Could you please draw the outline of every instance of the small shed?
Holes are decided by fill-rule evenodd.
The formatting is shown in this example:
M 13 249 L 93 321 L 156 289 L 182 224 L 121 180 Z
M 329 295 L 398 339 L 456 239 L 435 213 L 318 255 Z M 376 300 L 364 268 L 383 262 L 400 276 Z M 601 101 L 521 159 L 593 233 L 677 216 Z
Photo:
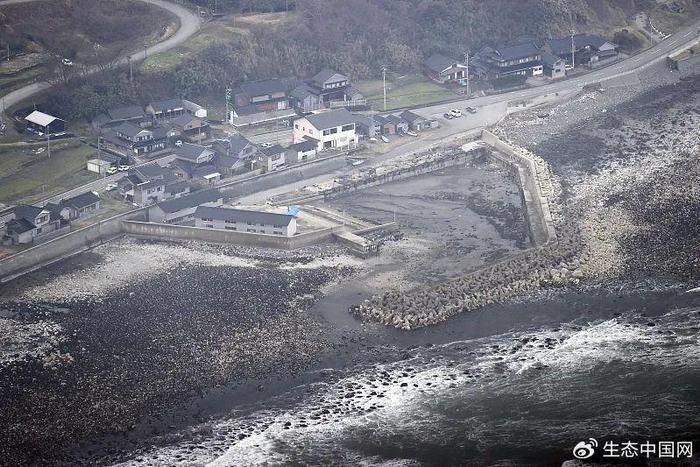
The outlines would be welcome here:
M 60 133 L 65 131 L 65 121 L 57 117 L 35 110 L 25 117 L 25 121 L 27 122 L 27 129 L 39 135 Z

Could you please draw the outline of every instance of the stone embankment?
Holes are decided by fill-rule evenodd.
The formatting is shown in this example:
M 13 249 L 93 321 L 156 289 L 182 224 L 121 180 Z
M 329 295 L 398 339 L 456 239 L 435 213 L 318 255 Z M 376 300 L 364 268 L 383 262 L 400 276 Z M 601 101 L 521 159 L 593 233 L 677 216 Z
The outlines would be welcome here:
M 408 330 L 439 323 L 460 312 L 473 311 L 487 304 L 503 302 L 525 294 L 545 285 L 576 284 L 585 277 L 585 266 L 591 256 L 581 244 L 581 233 L 576 222 L 570 221 L 574 216 L 565 217 L 559 201 L 561 190 L 545 161 L 524 149 L 511 146 L 489 133 L 485 140 L 500 152 L 527 164 L 535 175 L 529 184 L 522 180 L 529 190 L 526 196 L 541 197 L 541 215 L 549 229 L 547 241 L 534 248 L 461 277 L 436 285 L 419 287 L 409 291 L 388 290 L 352 307 L 350 311 L 363 319 Z

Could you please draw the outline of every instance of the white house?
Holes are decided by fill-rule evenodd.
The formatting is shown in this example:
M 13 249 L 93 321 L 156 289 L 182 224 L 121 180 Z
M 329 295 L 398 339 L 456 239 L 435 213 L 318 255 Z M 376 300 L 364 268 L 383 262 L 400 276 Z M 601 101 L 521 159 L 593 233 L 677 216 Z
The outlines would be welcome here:
M 334 110 L 311 115 L 294 121 L 293 138 L 293 143 L 299 143 L 305 140 L 313 139 L 317 141 L 317 149 L 320 150 L 346 147 L 357 144 L 358 138 L 356 131 L 356 117 L 345 108 Z

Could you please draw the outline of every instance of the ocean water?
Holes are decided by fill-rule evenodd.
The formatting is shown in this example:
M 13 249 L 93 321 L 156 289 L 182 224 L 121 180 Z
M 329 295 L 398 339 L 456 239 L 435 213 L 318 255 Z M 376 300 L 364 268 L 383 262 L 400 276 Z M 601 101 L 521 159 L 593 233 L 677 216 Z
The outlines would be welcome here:
M 588 321 L 580 319 L 555 327 L 542 327 L 477 339 L 390 353 L 391 363 L 363 365 L 334 373 L 326 382 L 299 386 L 261 406 L 236 412 L 177 434 L 177 442 L 134 454 L 120 465 L 255 466 L 312 465 L 410 466 L 487 465 L 558 465 L 571 458 L 574 444 L 592 437 L 600 440 L 643 442 L 663 440 L 697 441 L 700 430 L 700 309 L 676 309 L 651 319 L 632 313 L 606 320 Z M 678 460 L 669 460 L 667 465 L 678 465 Z

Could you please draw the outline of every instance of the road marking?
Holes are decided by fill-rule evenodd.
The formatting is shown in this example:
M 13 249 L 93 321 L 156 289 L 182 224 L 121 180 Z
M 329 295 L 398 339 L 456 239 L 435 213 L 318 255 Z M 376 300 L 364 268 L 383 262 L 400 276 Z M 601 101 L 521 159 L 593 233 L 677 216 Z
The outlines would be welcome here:
M 677 40 L 675 40 L 673 41 L 668 44 L 672 46 L 673 45 L 674 45 L 679 41 Z

